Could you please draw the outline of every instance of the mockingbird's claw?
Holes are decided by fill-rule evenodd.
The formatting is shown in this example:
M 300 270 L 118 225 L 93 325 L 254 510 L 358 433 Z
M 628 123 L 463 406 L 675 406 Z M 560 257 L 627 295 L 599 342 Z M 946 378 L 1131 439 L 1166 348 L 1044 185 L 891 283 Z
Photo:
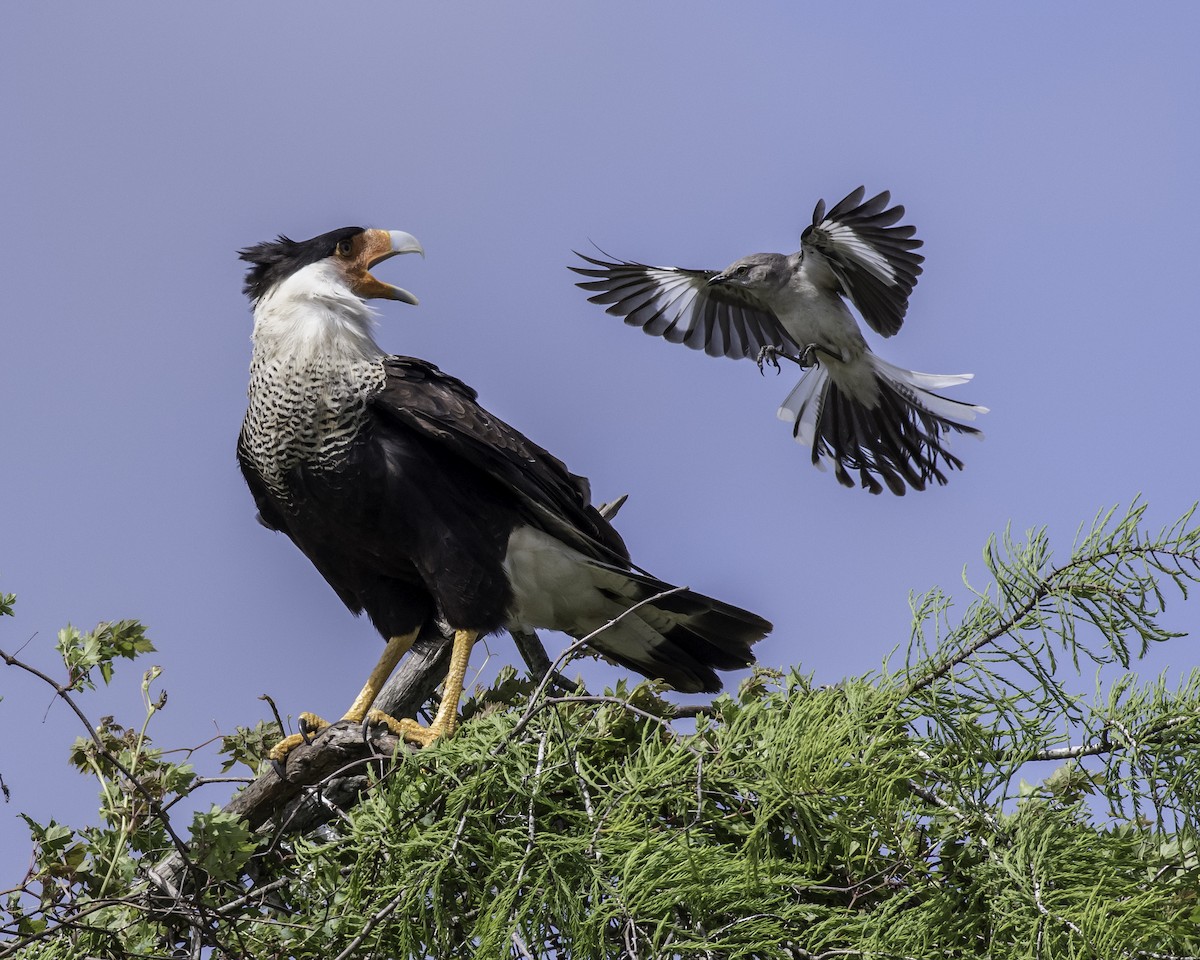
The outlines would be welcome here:
M 801 367 L 809 367 L 814 366 L 817 362 L 815 354 L 817 347 L 816 343 L 809 343 L 799 355 L 798 362 Z
M 778 356 L 787 354 L 782 354 L 779 348 L 773 345 L 765 345 L 759 351 L 756 360 L 760 375 L 765 376 L 765 365 L 769 364 L 773 366 L 777 374 L 780 372 L 780 366 L 778 360 Z
M 765 365 L 770 364 L 775 368 L 776 372 L 780 372 L 779 360 L 784 359 L 794 363 L 804 369 L 818 365 L 817 351 L 821 349 L 816 343 L 807 345 L 798 355 L 793 355 L 774 345 L 768 345 L 761 348 L 756 358 L 760 374 L 765 375 Z

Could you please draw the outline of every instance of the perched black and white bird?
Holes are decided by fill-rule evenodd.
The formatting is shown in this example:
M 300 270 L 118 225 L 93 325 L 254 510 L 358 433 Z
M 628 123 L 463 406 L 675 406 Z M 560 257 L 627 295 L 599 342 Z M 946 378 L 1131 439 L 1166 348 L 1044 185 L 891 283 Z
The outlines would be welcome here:
M 715 671 L 745 667 L 753 661 L 751 646 L 768 632 L 771 624 L 750 612 L 685 590 L 630 608 L 674 588 L 634 567 L 620 535 L 591 505 L 587 481 L 570 473 L 560 461 L 481 407 L 472 388 L 419 359 L 385 355 L 373 337 L 372 297 L 417 304 L 413 294 L 374 279 L 368 269 L 396 254 L 424 251 L 406 232 L 347 227 L 298 243 L 284 237 L 244 249 L 239 256 L 250 263 L 244 289 L 254 305 L 254 330 L 248 409 L 238 442 L 238 460 L 265 526 L 286 533 L 309 558 L 353 613 L 366 613 L 388 643 L 386 653 L 345 719 L 362 720 L 394 665 L 422 630 L 440 622 L 456 633 L 441 709 L 430 728 L 394 721 L 393 729 L 422 743 L 452 731 L 470 650 L 475 638 L 503 628 L 550 628 L 581 638 L 626 614 L 589 643 L 611 660 L 684 691 L 715 691 L 721 687 Z M 291 737 L 274 752 L 278 760 L 299 740 Z M 324 724 L 306 714 L 309 727 Z
M 846 302 L 853 304 L 872 330 L 887 338 L 900 330 L 923 260 L 913 226 L 893 226 L 905 214 L 902 205 L 889 207 L 890 194 L 886 191 L 864 202 L 861 186 L 827 212 L 823 199 L 815 207 L 812 224 L 802 232 L 800 249 L 793 254 L 757 253 L 737 260 L 723 271 L 694 270 L 580 256 L 591 266 L 569 268 L 589 279 L 577 285 L 595 294 L 588 299 L 650 334 L 715 355 L 773 362 L 786 357 L 809 369 L 776 412 L 780 419 L 791 421 L 796 441 L 811 448 L 813 464 L 831 463 L 841 484 L 854 487 L 853 472 L 871 493 L 881 493 L 883 483 L 898 496 L 909 486 L 921 491 L 930 479 L 946 483 L 945 469 L 961 469 L 962 462 L 945 448 L 946 433 L 980 433 L 967 423 L 987 408 L 952 400 L 932 391 L 969 381 L 972 375 L 934 375 L 901 369 L 873 354 Z

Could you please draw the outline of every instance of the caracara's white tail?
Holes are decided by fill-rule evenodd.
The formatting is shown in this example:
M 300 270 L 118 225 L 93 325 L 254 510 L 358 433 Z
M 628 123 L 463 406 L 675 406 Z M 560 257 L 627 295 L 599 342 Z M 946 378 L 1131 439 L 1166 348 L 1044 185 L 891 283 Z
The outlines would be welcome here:
M 650 677 L 662 679 L 681 692 L 717 692 L 722 686 L 716 672 L 744 668 L 755 662 L 751 647 L 771 630 L 771 624 L 753 613 L 684 588 L 678 588 L 641 572 L 588 557 L 544 531 L 526 525 L 515 529 L 510 537 L 504 563 L 513 595 L 509 624 L 527 629 L 542 628 L 559 630 L 577 638 L 593 635 L 588 645 L 614 661 Z

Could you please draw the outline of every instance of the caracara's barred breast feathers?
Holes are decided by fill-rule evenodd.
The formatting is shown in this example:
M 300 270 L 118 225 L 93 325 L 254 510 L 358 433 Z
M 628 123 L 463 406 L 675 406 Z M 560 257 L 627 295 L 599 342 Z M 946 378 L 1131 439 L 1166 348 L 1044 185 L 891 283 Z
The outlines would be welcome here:
M 300 362 L 292 358 L 266 357 L 256 353 L 251 366 L 248 407 L 239 440 L 239 453 L 252 465 L 272 495 L 284 505 L 291 497 L 287 479 L 289 472 L 300 462 L 315 470 L 336 470 L 343 462 L 346 450 L 367 421 L 367 399 L 384 385 L 385 373 L 382 361 L 335 362 L 319 355 L 311 355 Z

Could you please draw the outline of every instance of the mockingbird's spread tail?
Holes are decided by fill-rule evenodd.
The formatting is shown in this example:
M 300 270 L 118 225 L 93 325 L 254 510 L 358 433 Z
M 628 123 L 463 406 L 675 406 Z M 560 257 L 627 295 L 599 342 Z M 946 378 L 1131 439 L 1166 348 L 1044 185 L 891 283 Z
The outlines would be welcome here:
M 815 208 L 812 224 L 802 232 L 800 250 L 792 254 L 756 253 L 738 260 L 722 271 L 693 270 L 581 256 L 590 266 L 569 268 L 589 279 L 577 285 L 594 294 L 588 299 L 650 334 L 718 356 L 776 362 L 782 356 L 809 368 L 778 410 L 778 418 L 792 422 L 795 440 L 811 448 L 814 465 L 832 462 L 838 481 L 852 488 L 856 472 L 862 487 L 879 494 L 884 484 L 898 496 L 909 486 L 921 491 L 930 479 L 946 484 L 945 470 L 961 469 L 963 463 L 944 446 L 947 433 L 980 434 L 969 422 L 987 408 L 949 399 L 933 391 L 968 381 L 972 375 L 934 375 L 901 369 L 872 354 L 846 301 L 852 303 L 872 330 L 886 338 L 900 330 L 924 258 L 913 251 L 921 245 L 912 226 L 894 226 L 904 213 L 886 191 L 866 201 L 861 186 L 827 212 L 823 199 Z

